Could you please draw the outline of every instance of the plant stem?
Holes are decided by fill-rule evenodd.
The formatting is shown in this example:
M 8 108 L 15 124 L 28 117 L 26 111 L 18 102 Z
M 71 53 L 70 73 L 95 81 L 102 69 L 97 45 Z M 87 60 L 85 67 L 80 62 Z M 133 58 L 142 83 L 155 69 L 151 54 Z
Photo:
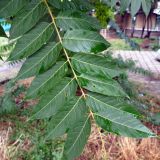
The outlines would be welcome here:
M 55 29 L 58 36 L 59 42 L 60 40 L 61 45 L 63 45 L 62 39 L 60 33 L 56 24 L 55 19 L 49 6 L 47 2 L 47 0 L 44 0 L 44 2 L 46 6 L 52 20 L 52 24 L 53 23 Z M 73 68 L 69 57 L 67 52 L 65 48 L 63 48 L 63 50 L 68 62 L 73 73 L 74 77 L 76 80 L 81 91 L 83 97 L 85 98 L 86 96 L 83 90 L 80 86 L 77 76 Z
M 62 46 L 63 44 L 62 37 L 61 37 L 58 27 L 57 27 L 54 15 L 53 15 L 51 10 L 47 2 L 47 0 L 43 0 L 46 6 L 50 16 L 52 20 L 52 22 L 56 31 L 58 38 L 61 44 Z M 64 47 L 63 49 L 64 53 L 66 57 L 70 67 L 73 73 L 74 77 L 75 78 L 80 89 L 81 90 L 82 96 L 83 97 L 86 99 L 86 95 L 84 91 L 83 90 L 83 89 L 80 85 L 78 79 L 78 77 L 75 72 L 73 68 L 69 57 L 66 49 Z M 98 132 L 100 136 L 102 144 L 102 151 L 105 151 L 105 142 L 103 140 L 102 135 L 99 129 L 98 128 Z M 89 108 L 90 116 L 91 116 L 94 121 L 95 121 L 93 113 L 91 110 L 90 106 Z

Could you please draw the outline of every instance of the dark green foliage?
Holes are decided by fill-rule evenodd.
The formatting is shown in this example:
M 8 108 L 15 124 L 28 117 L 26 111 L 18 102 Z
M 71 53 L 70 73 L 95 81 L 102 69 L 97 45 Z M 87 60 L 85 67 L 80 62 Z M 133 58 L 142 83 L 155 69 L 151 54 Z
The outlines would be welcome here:
M 17 107 L 15 103 L 13 98 L 14 98 L 12 95 L 12 93 L 8 94 L 7 94 L 4 96 L 0 105 L 0 112 L 3 116 L 3 114 L 8 114 L 13 113 L 11 114 L 15 113 L 18 108 Z
M 91 0 L 93 4 L 95 7 L 95 13 L 94 13 L 97 18 L 100 22 L 102 26 L 102 27 L 106 27 L 109 22 L 109 21 L 114 19 L 114 10 L 109 7 L 110 6 L 105 5 L 99 1 L 95 0 Z
M 84 13 L 77 11 L 64 11 L 59 13 L 56 19 L 57 25 L 64 30 L 74 29 L 78 29 L 95 30 L 99 30 L 100 28 L 99 21 L 98 23 L 97 19 L 89 16 Z
M 155 114 L 151 116 L 151 120 L 153 124 L 158 125 L 160 125 L 160 113 L 155 113 Z
M 12 86 L 15 84 L 11 81 L 9 82 L 5 85 L 5 90 L 10 92 L 7 92 L 9 93 L 4 94 L 0 103 L 0 115 L 11 114 L 11 113 L 14 114 L 17 110 L 18 109 L 15 103 L 14 97 L 15 99 L 15 97 L 13 93 L 16 93 L 14 89 L 12 89 Z
M 47 133 L 41 138 L 47 141 L 56 138 L 65 134 L 67 135 L 63 154 L 62 158 L 66 160 L 70 160 L 74 159 L 81 154 L 90 134 L 92 118 L 96 121 L 99 126 L 108 131 L 120 135 L 137 138 L 150 137 L 156 136 L 138 120 L 137 116 L 132 108 L 132 105 L 128 103 L 129 97 L 125 92 L 117 80 L 122 70 L 119 70 L 117 64 L 100 53 L 107 49 L 110 45 L 99 33 L 99 24 L 97 20 L 87 15 L 87 9 L 86 4 L 89 1 L 77 0 L 69 2 L 66 0 L 62 1 L 48 0 L 43 0 L 40 8 L 33 9 L 33 7 L 28 8 L 29 3 L 39 6 L 40 1 L 32 0 L 23 4 L 23 10 L 20 1 L 12 0 L 16 2 L 16 6 L 11 3 L 12 7 L 10 12 L 6 12 L 3 17 L 14 16 L 11 29 L 13 38 L 22 35 L 17 41 L 15 48 L 12 52 L 8 60 L 26 60 L 21 70 L 18 75 L 14 80 L 36 76 L 27 92 L 26 99 L 38 98 L 39 102 L 33 111 L 30 120 L 41 119 L 45 119 L 49 120 L 45 129 Z M 20 18 L 26 11 L 25 22 Z M 0 9 L 0 14 L 4 9 L 8 6 L 4 5 Z M 44 14 L 38 14 L 41 9 L 44 11 Z M 70 21 L 68 25 L 66 20 L 67 16 Z M 36 21 L 32 21 L 34 16 L 37 17 Z M 84 25 L 79 27 L 80 20 Z M 20 15 L 16 12 L 20 11 Z M 64 17 L 64 12 L 67 13 Z M 69 12 L 73 10 L 76 12 Z

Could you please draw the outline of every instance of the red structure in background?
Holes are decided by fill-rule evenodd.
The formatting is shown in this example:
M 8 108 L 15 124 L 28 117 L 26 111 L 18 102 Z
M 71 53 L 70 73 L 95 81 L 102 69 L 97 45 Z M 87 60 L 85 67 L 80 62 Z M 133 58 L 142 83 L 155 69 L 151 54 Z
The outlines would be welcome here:
M 138 13 L 137 13 L 135 17 L 132 18 L 129 10 L 125 10 L 127 11 L 122 15 L 118 13 L 117 15 L 116 13 L 116 18 L 115 18 L 117 23 L 124 32 L 125 33 L 130 37 L 148 38 L 153 37 L 160 37 L 160 0 L 158 3 L 157 1 L 151 10 L 150 13 L 148 17 L 147 18 L 141 9 Z

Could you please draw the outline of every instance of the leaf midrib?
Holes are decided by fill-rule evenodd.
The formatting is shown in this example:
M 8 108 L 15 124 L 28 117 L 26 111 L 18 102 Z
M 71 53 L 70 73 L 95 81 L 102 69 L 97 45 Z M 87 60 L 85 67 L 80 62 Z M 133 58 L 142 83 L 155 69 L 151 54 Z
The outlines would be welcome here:
M 126 112 L 115 107 L 109 104 L 104 103 L 104 102 L 97 99 L 89 94 L 86 95 L 88 96 L 95 100 L 95 101 L 99 101 L 98 102 L 103 104 L 107 107 L 109 107 L 113 109 L 119 111 L 117 112 L 121 112 L 129 115 L 135 117 L 135 115 L 131 113 L 127 112 Z
M 82 133 L 90 117 L 90 116 L 89 114 L 80 132 L 79 133 L 78 137 L 76 138 L 74 143 L 73 143 L 71 147 L 67 152 L 67 154 L 70 152 L 78 140 Z
M 30 67 L 32 68 L 30 68 L 24 72 L 24 73 L 19 76 L 19 77 L 23 77 L 22 76 L 33 68 L 40 63 L 42 63 L 40 62 L 44 60 L 42 59 L 44 59 L 49 55 L 51 51 L 55 49 L 60 43 L 59 42 L 55 44 L 53 49 L 52 47 L 48 52 L 48 53 L 43 56 L 45 57 L 43 57 L 37 62 L 32 66 Z M 18 78 L 18 77 L 17 76 L 17 78 Z
M 18 26 L 19 28 L 19 24 L 21 24 L 21 22 L 27 17 L 29 17 L 27 16 L 31 14 L 31 12 L 33 12 L 37 7 L 38 6 L 42 3 L 42 0 L 37 4 L 36 3 L 35 7 L 33 7 L 31 11 L 26 14 L 27 15 L 22 17 L 24 18 L 20 19 L 22 20 L 18 22 L 20 23 L 17 24 L 16 25 L 14 28 L 14 31 Z
M 105 117 L 100 114 L 97 113 L 99 112 L 95 113 L 92 113 L 95 115 L 108 120 L 114 123 L 118 124 L 127 128 L 131 128 L 130 129 L 138 131 L 149 135 L 149 134 L 153 134 L 152 133 L 148 131 L 149 132 L 146 132 L 140 129 L 141 128 L 137 129 L 134 127 L 128 126 L 124 124 L 120 123 L 116 121 L 113 120 L 115 119 L 111 120 L 110 118 Z M 138 121 L 136 118 L 135 119 Z M 140 123 L 140 122 L 139 121 L 139 123 Z
M 90 65 L 92 65 L 96 67 L 104 69 L 113 70 L 112 68 L 107 68 L 103 66 L 99 66 L 95 64 L 84 61 L 82 61 L 79 59 L 77 59 L 73 57 L 72 59 L 76 61 Z
M 40 110 L 34 115 L 31 117 L 34 117 L 39 113 L 45 109 L 53 100 L 65 90 L 70 84 L 74 79 L 75 78 L 71 79 L 71 80 L 59 93 L 50 101 Z
M 36 89 L 33 91 L 37 91 L 39 89 L 52 78 L 53 78 L 58 71 L 67 63 L 67 61 L 57 70 L 55 71 L 57 72 L 55 72 L 51 75 L 49 79 L 48 79 L 43 83 Z M 33 92 L 32 91 L 30 95 L 33 95 L 31 94 L 35 92 Z
M 100 81 L 93 79 L 91 79 L 88 77 L 79 76 L 79 78 L 86 79 L 92 82 L 92 81 L 95 82 L 102 84 L 108 85 L 114 87 L 112 88 L 117 88 L 119 86 L 115 86 L 111 84 L 109 84 L 105 82 Z M 119 88 L 117 89 L 120 91 L 121 91 Z M 114 83 L 116 84 L 115 81 Z
M 46 137 L 50 137 L 50 134 L 52 134 L 53 130 L 55 130 L 58 126 L 59 128 L 59 126 L 70 114 L 76 107 L 79 101 L 81 100 L 82 96 L 81 96 L 73 106 L 71 109 L 64 117 L 56 126 L 48 136 Z
M 96 40 L 90 39 L 84 38 L 86 39 L 79 38 L 81 39 L 75 38 L 76 37 L 70 38 L 68 37 L 70 35 L 67 35 L 67 37 L 65 37 L 63 37 L 63 40 L 71 40 L 82 41 L 86 40 L 87 41 L 99 43 L 104 43 L 104 42 Z
M 29 46 L 37 39 L 48 29 L 51 24 L 52 26 L 52 23 L 48 24 L 44 30 L 42 31 L 44 32 L 39 32 L 41 33 L 37 36 L 39 37 L 36 37 L 27 45 L 22 49 L 24 50 L 20 50 L 16 55 L 12 57 L 12 60 L 15 56 L 16 57 L 20 54 Z
M 0 12 L 6 12 L 4 11 L 5 9 L 6 8 L 14 1 L 12 0 L 5 6 L 4 7 Z
M 102 101 L 101 101 L 90 95 L 86 95 L 89 96 L 93 99 L 94 99 L 100 103 L 101 103 L 108 107 L 109 105 L 109 107 L 121 112 L 127 114 L 131 116 L 134 116 L 132 117 L 136 119 L 134 120 L 137 120 L 138 122 L 138 120 L 135 116 L 134 114 L 127 112 L 124 111 L 116 108 L 108 104 L 106 104 Z M 115 121 L 105 117 L 99 114 L 98 113 L 98 112 L 94 113 L 93 114 L 101 117 L 105 119 L 107 119 L 113 122 L 121 125 L 129 128 L 134 129 L 138 131 L 140 131 L 144 133 L 147 133 L 147 132 L 142 131 L 144 130 L 136 129 L 135 127 L 133 128 L 129 127 L 124 124 L 118 123 L 120 122 L 115 122 Z M 152 134 L 150 133 L 149 132 L 148 130 L 148 133 L 149 134 Z

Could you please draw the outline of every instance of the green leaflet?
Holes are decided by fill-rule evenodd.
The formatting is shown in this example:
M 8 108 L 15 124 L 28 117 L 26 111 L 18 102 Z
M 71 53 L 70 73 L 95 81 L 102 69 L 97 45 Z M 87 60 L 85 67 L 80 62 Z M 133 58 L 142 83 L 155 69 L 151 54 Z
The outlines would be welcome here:
M 0 37 L 7 37 L 7 36 L 2 26 L 0 24 Z
M 29 30 L 34 26 L 36 25 L 36 24 L 47 12 L 46 8 L 44 4 L 41 0 L 37 0 L 35 1 L 30 3 L 26 6 L 16 15 L 11 28 L 10 35 L 11 38 L 15 38 L 20 36 L 25 33 Z
M 114 7 L 116 5 L 117 1 L 118 0 L 101 0 L 103 3 L 109 6 Z M 122 1 L 124 0 L 120 0 Z
M 111 0 L 111 7 L 114 7 L 116 5 L 117 1 L 118 0 Z
M 72 61 L 71 61 L 74 68 L 77 72 L 82 73 L 86 73 L 91 74 L 95 73 L 97 75 L 103 75 L 109 78 L 112 78 L 118 76 L 120 73 L 121 72 L 117 70 L 116 66 L 109 61 L 105 58 L 104 57 L 92 54 L 84 54 L 78 53 L 80 54 L 77 54 L 72 57 Z
M 74 52 L 81 52 L 88 53 L 92 52 L 97 53 L 103 51 L 109 47 L 110 45 L 101 35 L 96 32 L 85 30 L 70 30 L 72 31 L 67 31 L 65 35 L 64 34 L 63 42 L 63 46 L 67 49 Z
M 7 83 L 6 83 L 4 87 L 5 91 L 12 90 L 9 92 L 4 92 L 6 93 L 2 96 L 4 97 L 0 97 L 0 115 L 4 116 L 4 115 L 8 114 L 7 115 L 11 114 L 15 114 L 18 110 L 18 108 L 15 103 L 15 98 L 13 94 L 13 86 L 15 86 L 15 83 L 11 80 Z
M 43 96 L 42 97 L 38 105 L 34 107 L 34 109 L 32 117 L 29 119 L 41 119 L 50 117 L 56 114 L 59 109 L 61 108 L 70 96 L 74 96 L 76 94 L 77 86 L 77 85 L 74 79 L 66 78 L 62 79 L 64 80 L 60 80 L 60 82 L 55 85 L 54 89 L 53 89 L 47 93 Z
M 44 45 L 50 38 L 53 32 L 53 29 L 52 24 L 50 24 L 45 22 L 41 22 L 41 23 L 37 25 L 38 26 L 34 28 L 29 32 L 27 33 L 22 37 L 18 40 L 14 50 L 12 51 L 10 56 L 8 60 L 8 61 L 21 59 L 24 58 L 25 58 L 33 54 L 34 53 Z
M 68 9 L 77 9 L 77 7 L 76 3 L 75 3 L 71 1 L 65 0 L 61 1 L 57 0 L 49 0 L 49 3 L 55 7 L 56 8 L 61 9 L 65 9 L 63 10 Z
M 144 12 L 146 16 L 148 16 L 151 9 L 152 4 L 152 0 L 142 0 L 142 7 Z
M 18 108 L 15 103 L 14 100 L 12 93 L 7 93 L 9 94 L 5 94 L 5 96 L 4 96 L 0 106 L 0 115 L 9 114 L 11 114 L 16 113 L 16 112 Z
M 67 139 L 64 147 L 64 156 L 63 156 L 65 160 L 72 160 L 79 156 L 83 150 L 84 147 L 87 142 L 87 140 L 89 136 L 91 131 L 90 116 L 88 115 L 84 115 L 80 121 L 68 131 Z
M 67 130 L 68 129 L 73 127 L 73 125 L 77 123 L 82 116 L 84 116 L 84 114 L 88 114 L 86 112 L 86 107 L 83 99 L 81 98 L 83 97 L 76 97 L 72 99 L 69 99 L 64 106 L 60 108 L 59 112 L 53 117 L 49 124 L 48 129 L 48 133 L 45 140 L 54 139 L 58 137 L 63 135 Z
M 104 78 L 104 77 L 89 75 L 85 74 L 81 74 L 78 78 L 79 81 L 82 88 L 84 88 L 90 91 L 98 93 L 109 96 L 114 96 L 127 97 L 126 93 L 123 90 L 117 82 L 113 80 Z
M 87 16 L 86 14 L 76 11 L 63 11 L 65 12 L 60 12 L 58 16 L 56 18 L 57 25 L 64 30 L 77 29 L 96 30 L 100 30 L 100 25 L 96 19 L 90 16 Z
M 155 136 L 150 130 L 143 125 L 140 121 L 136 119 L 134 115 L 125 111 L 124 111 L 120 108 L 115 107 L 103 102 L 100 97 L 92 94 L 89 94 L 87 100 L 87 105 L 91 106 L 92 110 L 93 109 L 96 121 L 98 125 L 109 132 L 116 133 L 114 134 L 125 136 L 136 138 L 151 137 Z M 103 97 L 102 98 L 103 100 Z
M 136 14 L 139 10 L 141 6 L 142 0 L 131 0 L 131 11 L 132 17 L 136 15 Z
M 132 0 L 121 0 L 121 9 L 120 7 L 121 11 L 122 12 L 126 11 L 127 8 L 129 8 L 131 1 Z
M 28 0 L 0 0 L 1 1 L 0 4 L 0 18 L 7 18 L 13 16 L 21 9 L 22 9 L 23 6 L 28 3 Z
M 72 10 L 81 9 L 79 10 L 83 9 L 87 9 L 92 7 L 91 6 L 90 3 L 86 0 L 80 1 L 82 0 L 74 0 L 70 1 L 66 0 L 61 1 L 59 0 L 48 0 L 49 3 L 54 7 L 58 9 L 65 10 Z
M 95 114 L 96 123 L 105 130 L 109 132 L 114 133 L 118 135 L 129 137 L 136 138 L 140 138 L 155 137 L 155 134 L 153 133 L 147 128 L 142 124 L 141 123 L 140 121 L 135 118 L 129 119 L 131 120 L 126 121 L 126 119 L 122 118 L 123 119 L 118 118 L 120 119 L 117 118 L 117 122 L 108 115 L 105 115 L 105 113 L 100 113 L 102 112 Z
M 136 116 L 140 116 L 140 113 L 136 110 L 134 106 L 133 106 L 129 103 L 124 98 L 118 97 L 105 96 L 95 93 L 93 93 L 89 92 L 88 97 L 92 97 L 94 100 L 94 98 L 101 101 L 101 102 L 106 104 L 107 105 L 112 107 L 112 106 L 116 109 L 124 111 L 132 114 Z M 94 112 L 98 112 L 99 108 L 97 108 L 93 107 Z
M 40 73 L 42 73 L 47 70 L 54 64 L 55 64 L 62 48 L 61 44 L 59 43 L 51 42 L 46 45 L 40 50 L 36 53 L 31 56 L 26 60 L 18 74 L 17 78 L 15 79 L 22 79 L 27 78 L 32 76 L 37 75 Z
M 52 84 L 55 84 L 60 81 L 63 76 L 64 78 L 64 76 L 68 70 L 67 63 L 65 62 L 56 62 L 58 63 L 51 68 L 51 69 L 44 73 L 37 76 L 32 83 L 29 89 L 28 90 L 26 97 L 28 98 L 32 98 L 42 95 L 53 88 L 55 86 Z

